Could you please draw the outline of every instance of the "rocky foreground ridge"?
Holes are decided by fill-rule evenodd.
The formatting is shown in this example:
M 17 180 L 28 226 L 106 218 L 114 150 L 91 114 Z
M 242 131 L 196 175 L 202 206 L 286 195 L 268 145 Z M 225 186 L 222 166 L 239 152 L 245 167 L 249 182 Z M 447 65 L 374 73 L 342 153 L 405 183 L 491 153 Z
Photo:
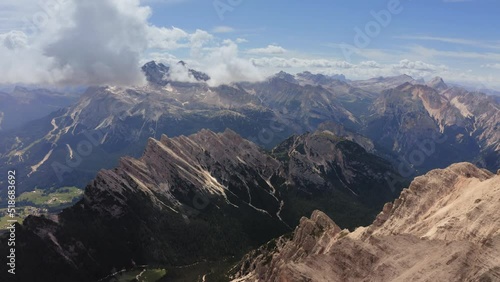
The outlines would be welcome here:
M 467 163 L 457 163 L 445 169 L 434 170 L 423 176 L 417 177 L 395 202 L 387 204 L 371 226 L 358 228 L 353 233 L 339 228 L 330 218 L 320 211 L 315 211 L 310 218 L 303 218 L 291 238 L 281 237 L 248 254 L 235 271 L 234 281 L 330 281 L 500 281 L 500 182 L 500 174 L 496 175 Z

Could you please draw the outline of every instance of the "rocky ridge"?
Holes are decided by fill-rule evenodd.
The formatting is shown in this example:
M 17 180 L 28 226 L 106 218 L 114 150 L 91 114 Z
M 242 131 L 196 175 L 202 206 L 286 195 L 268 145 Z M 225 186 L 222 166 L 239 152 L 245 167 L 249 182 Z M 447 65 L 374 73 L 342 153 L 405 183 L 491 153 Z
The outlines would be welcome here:
M 303 218 L 291 238 L 282 237 L 249 254 L 235 270 L 236 274 L 233 281 L 398 281 L 500 281 L 500 217 L 498 211 L 500 200 L 500 174 L 496 175 L 467 163 L 459 163 L 444 169 L 434 170 L 423 176 L 417 177 L 395 202 L 387 204 L 372 225 L 359 228 L 353 232 L 342 230 L 322 212 L 315 211 L 310 219 Z
M 29 281 L 35 279 L 29 269 L 37 268 L 36 276 L 43 281 L 54 279 L 61 281 L 93 281 L 105 277 L 117 269 L 128 269 L 138 265 L 164 265 L 168 267 L 188 265 L 202 261 L 217 261 L 240 256 L 246 251 L 290 231 L 300 217 L 311 212 L 317 205 L 333 208 L 329 212 L 343 224 L 353 227 L 359 222 L 367 222 L 375 216 L 375 210 L 383 204 L 368 197 L 372 192 L 394 199 L 393 192 L 385 188 L 383 173 L 390 170 L 390 164 L 368 153 L 360 145 L 325 132 L 302 135 L 295 145 L 302 143 L 307 155 L 317 157 L 311 158 L 296 155 L 294 147 L 282 146 L 292 161 L 305 163 L 305 169 L 287 165 L 281 160 L 230 130 L 219 133 L 203 130 L 195 134 L 170 138 L 164 135 L 158 140 L 150 138 L 143 156 L 138 159 L 123 157 L 115 169 L 100 171 L 95 179 L 87 185 L 83 199 L 57 216 L 28 217 L 22 226 L 17 226 L 16 233 L 22 245 L 18 246 L 18 254 L 23 263 L 18 270 L 22 279 Z M 312 179 L 322 179 L 323 187 L 305 185 Z M 33 253 L 46 253 L 43 263 Z M 361 178 L 353 176 L 359 169 L 364 171 Z M 335 167 L 339 168 L 335 175 L 326 173 Z M 315 198 L 322 199 L 322 203 L 316 202 Z M 317 170 L 324 165 L 324 172 Z M 321 152 L 332 151 L 328 155 Z

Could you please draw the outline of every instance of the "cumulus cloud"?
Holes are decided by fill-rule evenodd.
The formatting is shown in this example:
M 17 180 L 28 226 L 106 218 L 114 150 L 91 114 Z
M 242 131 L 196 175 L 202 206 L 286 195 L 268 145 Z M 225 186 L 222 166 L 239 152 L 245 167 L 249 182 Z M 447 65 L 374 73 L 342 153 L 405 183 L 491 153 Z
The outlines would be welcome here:
M 0 83 L 43 83 L 47 84 L 56 83 L 63 83 L 84 85 L 101 84 L 122 84 L 126 85 L 141 83 L 144 79 L 139 67 L 140 57 L 147 47 L 147 38 L 149 26 L 148 19 L 151 13 L 150 8 L 141 6 L 139 0 L 89 0 L 85 1 L 71 0 L 58 1 L 56 5 L 39 10 L 31 16 L 29 25 L 24 27 L 29 34 L 19 31 L 13 31 L 0 35 L 0 62 L 0 66 L 5 74 L 0 79 Z M 29 1 L 26 5 L 36 6 L 38 1 Z
M 119 84 L 123 85 L 142 84 L 145 80 L 140 68 L 144 55 L 151 50 L 169 51 L 190 47 L 194 55 L 202 51 L 203 46 L 212 40 L 213 36 L 206 31 L 200 30 L 190 33 L 175 27 L 168 28 L 151 25 L 148 21 L 152 10 L 147 6 L 143 6 L 139 0 L 62 0 L 56 5 L 33 14 L 33 19 L 38 18 L 44 21 L 33 21 L 25 28 L 30 31 L 28 35 L 21 31 L 14 30 L 0 35 L 0 67 L 6 74 L 0 78 L 0 83 L 17 83 L 48 84 L 55 83 L 85 85 Z M 28 5 L 37 6 L 36 0 L 22 0 Z
M 175 27 L 169 28 L 162 27 L 150 26 L 147 30 L 148 47 L 152 49 L 173 50 L 180 48 L 187 47 L 187 42 L 184 41 L 189 37 L 189 34 L 183 30 Z
M 194 57 L 200 57 L 202 53 L 204 45 L 208 43 L 213 39 L 213 35 L 203 30 L 202 30 L 197 29 L 190 37 L 191 56 Z
M 55 71 L 47 71 L 52 63 L 51 59 L 42 55 L 40 49 L 35 46 L 31 46 L 27 35 L 21 31 L 13 31 L 4 34 L 0 34 L 0 69 L 2 70 L 2 74 L 0 77 L 0 83 L 6 84 L 15 83 L 36 83 L 43 82 L 52 83 L 56 81 L 55 77 L 61 77 L 62 73 Z
M 230 40 L 225 40 L 220 47 L 210 49 L 208 53 L 204 54 L 204 58 L 198 58 L 205 66 L 204 71 L 208 73 L 212 79 L 208 82 L 212 85 L 216 85 L 238 81 L 257 81 L 266 78 L 262 71 L 258 68 L 250 61 L 239 56 L 239 49 L 237 44 Z
M 26 48 L 28 43 L 28 36 L 22 31 L 17 30 L 13 30 L 9 32 L 4 34 L 0 34 L 0 43 L 6 48 L 12 51 L 13 50 L 17 50 Z
M 54 69 L 63 70 L 66 75 L 62 78 L 63 82 L 79 84 L 99 84 L 114 83 L 123 85 L 140 83 L 145 78 L 138 67 L 141 54 L 147 47 L 148 26 L 147 21 L 150 14 L 149 8 L 140 6 L 139 0 L 88 0 L 84 1 L 74 1 L 72 24 L 61 31 L 55 41 L 44 47 L 44 55 L 54 59 Z
M 197 82 L 196 78 L 189 72 L 189 68 L 185 65 L 180 63 L 172 63 L 171 65 L 170 63 L 170 68 L 169 79 L 171 80 L 183 82 L 193 82 L 193 83 Z
M 173 73 L 170 78 L 178 81 L 189 82 L 194 82 L 192 75 L 188 73 L 187 68 L 177 63 L 181 60 L 185 61 L 188 67 L 194 69 L 207 73 L 212 78 L 207 82 L 211 86 L 217 86 L 217 85 L 243 81 L 258 81 L 263 80 L 272 73 L 255 65 L 251 60 L 241 57 L 239 48 L 237 43 L 231 40 L 225 40 L 219 43 L 214 43 L 208 46 L 200 43 L 210 39 L 212 37 L 204 37 L 202 31 L 195 37 L 198 43 L 191 45 L 191 56 L 189 59 L 179 58 L 167 52 L 153 52 L 148 54 L 147 59 L 141 61 L 143 63 L 152 60 L 166 64 L 171 66 Z

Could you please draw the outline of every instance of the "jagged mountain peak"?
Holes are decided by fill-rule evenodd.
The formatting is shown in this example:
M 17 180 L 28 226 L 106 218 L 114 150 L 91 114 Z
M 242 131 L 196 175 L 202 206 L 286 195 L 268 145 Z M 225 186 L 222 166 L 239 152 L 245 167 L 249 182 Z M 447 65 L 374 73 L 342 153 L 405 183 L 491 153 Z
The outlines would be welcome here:
M 349 82 L 354 86 L 368 91 L 381 93 L 382 92 L 389 89 L 395 88 L 404 84 L 408 83 L 412 84 L 416 84 L 418 82 L 414 78 L 406 74 L 401 75 L 388 77 L 379 77 L 366 80 L 355 81 Z
M 428 86 L 433 88 L 439 91 L 443 91 L 448 89 L 449 88 L 448 86 L 440 76 L 436 77 L 427 83 Z
M 376 78 L 380 81 L 393 82 L 402 84 L 406 82 L 416 82 L 416 80 L 411 76 L 407 74 L 400 74 L 402 75 L 392 76 L 382 77 Z
M 407 74 L 401 74 L 401 75 L 390 77 L 383 77 L 380 79 L 385 80 L 383 79 L 393 80 L 410 81 L 415 81 L 413 77 Z
M 346 82 L 347 80 L 345 76 L 346 75 L 340 74 L 329 75 L 321 74 L 314 74 L 308 71 L 304 71 L 304 72 L 297 74 L 297 77 L 305 83 L 317 84 L 322 85 L 341 82 Z
M 297 83 L 295 76 L 286 72 L 282 71 L 280 71 L 280 72 L 271 77 L 271 79 L 280 79 L 286 81 L 290 83 Z
M 210 80 L 210 76 L 205 73 L 192 69 L 188 68 L 186 63 L 183 61 L 179 61 L 176 66 L 167 66 L 162 63 L 158 63 L 155 61 L 150 61 L 143 66 L 142 70 L 146 76 L 147 80 L 151 83 L 162 86 L 166 86 L 170 83 L 178 81 L 183 82 L 205 82 Z
M 146 76 L 147 80 L 152 83 L 160 84 L 164 84 L 164 80 L 165 76 L 169 73 L 170 69 L 171 68 L 167 66 L 162 63 L 158 63 L 155 61 L 151 61 L 147 63 L 142 67 L 142 70 Z
M 405 82 L 400 85 L 396 87 L 396 89 L 401 90 L 405 90 L 405 91 L 415 87 L 415 85 L 410 82 Z

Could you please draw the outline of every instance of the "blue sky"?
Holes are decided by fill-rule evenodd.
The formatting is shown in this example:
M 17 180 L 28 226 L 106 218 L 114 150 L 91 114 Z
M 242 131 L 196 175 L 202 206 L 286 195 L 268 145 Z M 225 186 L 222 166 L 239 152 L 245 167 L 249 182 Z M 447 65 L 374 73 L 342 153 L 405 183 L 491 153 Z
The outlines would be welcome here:
M 153 59 L 170 63 L 182 59 L 194 66 L 208 72 L 220 82 L 260 79 L 282 69 L 291 73 L 307 70 L 329 74 L 342 73 L 353 79 L 404 74 L 430 79 L 434 76 L 442 76 L 449 81 L 465 84 L 500 88 L 500 24 L 499 14 L 500 2 L 491 0 L 414 0 L 332 1 L 322 0 L 312 1 L 214 0 L 105 0 L 89 0 L 93 5 L 85 16 L 93 21 L 101 20 L 100 26 L 112 26 L 117 31 L 126 32 L 130 27 L 121 22 L 138 22 L 133 28 L 143 24 L 147 35 L 142 40 L 148 42 L 143 46 L 118 46 L 137 52 L 138 64 Z M 29 19 L 40 9 L 35 0 L 20 0 L 18 5 L 1 4 L 0 40 L 18 30 L 26 32 L 20 19 L 24 14 Z M 46 28 L 38 34 L 26 36 L 26 45 L 40 46 L 42 55 L 47 56 L 47 49 L 60 28 Z M 56 62 L 75 73 L 84 68 L 95 70 L 95 66 L 82 66 L 82 61 L 96 61 L 96 58 L 77 58 L 53 54 L 45 63 Z M 70 22 L 86 7 L 75 10 L 73 0 L 51 0 L 68 2 L 49 19 L 54 27 L 64 19 Z M 117 17 L 94 19 L 91 11 L 100 11 L 106 3 L 117 8 Z M 90 42 L 98 31 L 78 27 L 65 34 L 81 33 Z M 379 23 L 372 13 L 390 14 L 390 20 Z M 131 34 L 124 34 L 124 42 L 135 41 Z M 79 83 L 94 82 L 91 73 L 89 79 Z M 100 34 L 99 39 L 105 38 L 107 34 Z M 51 32 L 51 37 L 41 36 Z M 55 43 L 67 42 L 61 39 Z M 98 45 L 94 53 L 99 53 Z M 51 74 L 54 81 L 56 74 Z
M 180 0 L 173 4 L 165 4 L 160 1 L 150 3 L 154 11 L 150 21 L 159 26 L 176 26 L 187 30 L 202 29 L 210 29 L 217 26 L 228 26 L 236 29 L 235 34 L 243 36 L 249 34 L 255 47 L 273 42 L 291 46 L 306 51 L 314 51 L 326 43 L 352 41 L 354 26 L 363 26 L 373 19 L 369 12 L 383 10 L 387 6 L 388 0 L 360 1 L 344 1 L 320 0 L 307 3 L 303 1 L 282 1 L 244 0 L 231 11 L 224 13 L 224 20 L 220 19 L 213 6 L 213 1 Z M 394 40 L 394 36 L 413 35 L 422 35 L 483 40 L 500 39 L 499 20 L 500 2 L 491 0 L 448 2 L 436 0 L 407 1 L 401 0 L 401 6 L 405 8 L 400 15 L 395 16 L 393 21 L 373 43 L 375 48 L 382 48 L 409 43 L 401 40 Z
M 245 48 L 257 48 L 271 44 L 280 46 L 298 56 L 304 57 L 344 59 L 344 55 L 338 45 L 342 43 L 353 44 L 356 27 L 364 28 L 366 24 L 374 19 L 371 12 L 386 9 L 389 1 L 385 0 L 365 1 L 334 1 L 330 0 L 308 1 L 282 1 L 244 0 L 230 11 L 224 12 L 224 19 L 221 19 L 213 6 L 214 1 L 205 1 L 185 0 L 173 4 L 161 3 L 151 3 L 154 12 L 151 21 L 157 25 L 168 26 L 173 25 L 184 29 L 191 30 L 202 27 L 212 31 L 220 25 L 235 30 L 219 36 L 231 38 L 244 38 L 248 40 Z M 380 34 L 372 39 L 364 55 L 351 57 L 348 61 L 356 63 L 366 60 L 373 60 L 382 63 L 389 63 L 405 59 L 416 60 L 421 59 L 430 64 L 447 66 L 467 72 L 473 70 L 478 76 L 499 71 L 493 68 L 498 61 L 479 54 L 496 53 L 500 52 L 500 18 L 497 14 L 500 10 L 500 3 L 494 0 L 460 1 L 425 0 L 419 1 L 401 1 L 402 13 L 393 16 L 389 25 L 381 30 Z M 381 52 L 385 56 L 378 56 L 375 51 Z
M 307 4 L 302 1 L 284 1 L 244 0 L 232 10 L 224 13 L 224 19 L 219 18 L 212 1 L 185 0 L 171 4 L 159 2 L 150 3 L 154 11 L 150 22 L 160 26 L 174 26 L 187 30 L 201 28 L 212 31 L 219 26 L 229 27 L 235 30 L 219 36 L 230 38 L 244 38 L 249 40 L 246 47 L 257 48 L 271 44 L 282 46 L 288 50 L 322 56 L 339 55 L 339 50 L 330 46 L 342 43 L 352 43 L 355 34 L 354 27 L 364 28 L 366 23 L 373 20 L 371 11 L 379 11 L 387 8 L 388 0 L 362 1 L 337 1 L 327 0 L 311 1 Z M 379 36 L 375 37 L 368 48 L 400 52 L 404 53 L 416 46 L 435 49 L 440 51 L 477 52 L 498 51 L 500 47 L 500 17 L 500 2 L 491 0 L 467 1 L 452 1 L 448 2 L 436 0 L 410 1 L 401 0 L 402 12 L 398 15 L 394 15 L 390 24 L 381 31 Z M 488 45 L 492 45 L 497 48 L 483 48 Z M 438 58 L 444 62 L 449 60 Z

